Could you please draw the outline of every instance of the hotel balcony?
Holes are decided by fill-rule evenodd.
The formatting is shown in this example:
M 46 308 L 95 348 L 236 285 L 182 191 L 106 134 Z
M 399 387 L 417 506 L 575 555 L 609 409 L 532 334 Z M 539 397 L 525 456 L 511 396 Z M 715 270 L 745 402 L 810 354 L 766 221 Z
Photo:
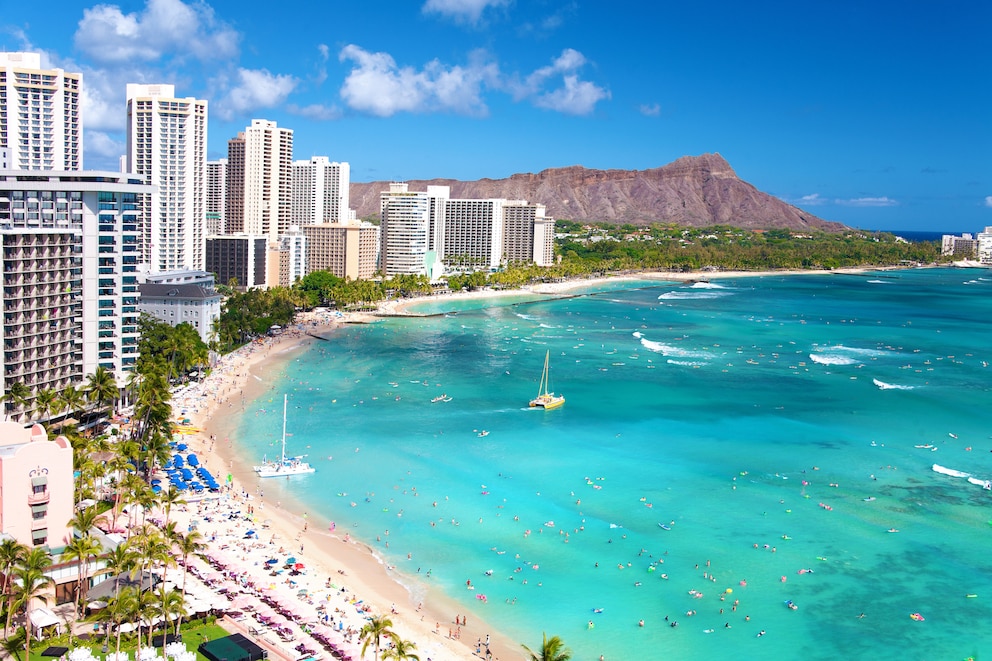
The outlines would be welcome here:
M 46 488 L 39 492 L 32 492 L 28 497 L 27 501 L 29 505 L 35 505 L 50 502 L 50 495 L 49 490 Z

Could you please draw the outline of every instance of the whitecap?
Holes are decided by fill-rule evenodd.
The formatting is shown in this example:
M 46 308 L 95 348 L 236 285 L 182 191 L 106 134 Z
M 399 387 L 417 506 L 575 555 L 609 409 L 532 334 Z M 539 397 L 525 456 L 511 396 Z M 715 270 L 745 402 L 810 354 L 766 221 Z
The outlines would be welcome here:
M 671 291 L 660 295 L 657 300 L 700 300 L 721 298 L 730 295 L 730 293 L 714 291 Z
M 649 340 L 642 337 L 639 342 L 649 350 L 663 355 L 668 357 L 689 358 L 698 358 L 709 359 L 713 357 L 710 353 L 703 351 L 685 349 L 675 346 Z
M 849 357 L 837 355 L 811 353 L 809 356 L 810 360 L 816 363 L 826 365 L 849 365 L 858 363 L 856 359 Z
M 696 282 L 691 285 L 691 288 L 696 289 L 728 289 L 722 285 L 717 283 L 705 282 Z
M 881 381 L 877 379 L 873 379 L 873 382 L 879 389 L 884 390 L 894 389 L 899 390 L 911 390 L 915 388 L 915 386 L 892 384 Z
M 643 337 L 643 334 L 638 331 L 635 331 L 632 333 L 633 337 L 634 337 L 639 339 Z
M 874 284 L 892 284 L 884 280 L 880 280 L 874 279 L 876 280 L 867 280 L 866 282 Z

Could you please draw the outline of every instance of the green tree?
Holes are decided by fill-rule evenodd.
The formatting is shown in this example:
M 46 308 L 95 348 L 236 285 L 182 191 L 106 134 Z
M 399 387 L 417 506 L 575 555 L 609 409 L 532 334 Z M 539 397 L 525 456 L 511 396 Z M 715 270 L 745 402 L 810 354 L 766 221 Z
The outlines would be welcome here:
M 38 392 L 34 404 L 35 409 L 39 415 L 39 419 L 49 419 L 58 409 L 58 401 L 59 397 L 57 392 L 52 389 L 45 389 Z
M 566 648 L 562 640 L 557 636 L 548 638 L 546 632 L 543 636 L 543 642 L 541 647 L 536 654 L 525 645 L 521 646 L 528 652 L 530 661 L 569 661 L 571 658 L 571 651 Z
M 30 621 L 29 614 L 33 601 L 38 600 L 47 604 L 50 596 L 49 591 L 54 585 L 54 580 L 49 576 L 45 575 L 44 569 L 51 565 L 51 559 L 44 551 L 40 555 L 34 554 L 41 548 L 36 548 L 28 553 L 23 563 L 14 568 L 13 573 L 17 586 L 15 590 L 15 607 L 23 610 L 25 621 L 25 659 L 30 659 L 30 644 L 32 637 L 30 630 Z M 42 559 L 47 559 L 47 565 Z
M 31 395 L 30 389 L 23 383 L 18 381 L 11 383 L 9 387 L 2 397 L 3 400 L 6 404 L 6 413 L 9 419 L 11 414 L 22 410 Z
M 359 640 L 362 644 L 361 649 L 361 655 L 363 659 L 367 650 L 370 645 L 374 648 L 374 657 L 375 661 L 379 661 L 379 656 L 382 638 L 386 638 L 395 641 L 396 635 L 392 630 L 393 623 L 387 616 L 372 616 L 362 628 L 359 634 Z
M 11 579 L 12 569 L 22 563 L 28 552 L 27 547 L 11 538 L 0 541 L 0 571 L 4 578 L 2 595 L 7 616 L 4 630 L 5 636 L 9 633 L 12 616 L 14 611 L 13 584 Z
M 61 557 L 66 561 L 78 563 L 77 582 L 74 599 L 74 612 L 78 616 L 80 612 L 80 604 L 85 602 L 85 589 L 88 584 L 89 576 L 89 566 L 92 560 L 101 554 L 102 548 L 98 540 L 86 531 L 79 537 L 73 536 L 66 545 Z M 70 645 L 72 639 L 71 624 L 70 626 Z
M 206 549 L 205 541 L 201 533 L 196 530 L 192 530 L 184 535 L 180 534 L 178 539 L 174 547 L 182 559 L 183 573 L 183 580 L 181 592 L 184 601 L 185 600 L 186 590 L 186 582 L 188 574 L 188 563 L 190 556 L 198 554 Z M 179 623 L 177 620 L 176 628 L 176 632 L 178 636 Z
M 119 397 L 120 390 L 112 372 L 99 365 L 96 370 L 91 374 L 87 376 L 85 390 L 88 399 L 95 404 L 97 409 L 101 409 L 105 406 L 114 404 Z M 108 407 L 108 416 L 111 410 Z
M 77 387 L 70 385 L 63 389 L 59 395 L 59 399 L 60 411 L 68 415 L 81 411 L 85 405 L 86 396 Z
M 397 636 L 392 639 L 393 646 L 384 651 L 382 656 L 383 660 L 394 659 L 397 661 L 419 661 L 419 656 L 415 654 L 416 646 L 416 642 L 404 640 Z

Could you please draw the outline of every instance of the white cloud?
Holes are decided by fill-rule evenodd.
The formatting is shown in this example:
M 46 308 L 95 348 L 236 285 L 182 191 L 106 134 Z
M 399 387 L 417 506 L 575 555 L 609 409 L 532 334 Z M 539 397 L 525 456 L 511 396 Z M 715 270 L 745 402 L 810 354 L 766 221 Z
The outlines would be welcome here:
M 237 115 L 246 114 L 258 109 L 275 107 L 283 104 L 288 95 L 296 88 L 300 81 L 291 75 L 272 74 L 266 69 L 254 70 L 239 68 L 237 72 L 237 81 L 217 103 L 216 112 L 221 119 L 230 120 Z
M 575 115 L 591 114 L 599 100 L 611 98 L 609 92 L 593 83 L 579 80 L 577 70 L 586 65 L 586 58 L 578 51 L 567 47 L 549 66 L 539 68 L 526 77 L 523 81 L 514 80 L 508 81 L 506 85 L 516 100 L 531 98 L 535 106 Z M 547 82 L 562 75 L 562 87 L 552 90 L 545 90 Z
M 577 75 L 569 75 L 564 77 L 564 87 L 557 89 L 539 96 L 534 100 L 534 104 L 539 107 L 575 115 L 587 115 L 593 111 L 597 102 L 610 97 L 610 93 L 588 81 L 579 81 Z
M 74 37 L 76 47 L 88 57 L 103 63 L 122 63 L 138 61 L 154 61 L 166 57 L 184 58 L 190 56 L 202 60 L 228 59 L 237 55 L 240 35 L 228 25 L 217 19 L 212 8 L 203 1 L 187 4 L 179 0 L 147 0 L 143 11 L 124 14 L 118 5 L 102 4 L 84 10 Z
M 815 193 L 811 194 L 805 195 L 795 202 L 796 204 L 806 206 L 818 206 L 826 203 L 828 201 L 821 197 L 819 193 Z
M 897 201 L 884 196 L 882 197 L 866 197 L 850 199 L 836 199 L 835 203 L 843 206 L 864 207 L 889 207 L 898 205 Z
M 992 208 L 992 196 L 986 196 L 984 200 L 984 203 L 986 207 L 988 207 Z
M 114 163 L 113 169 L 117 170 L 115 160 L 125 153 L 126 145 L 121 141 L 114 140 L 106 132 L 94 130 L 87 130 L 84 139 L 85 159 L 84 166 L 90 169 L 89 160 L 94 157 L 100 163 Z M 101 164 L 100 169 L 110 167 Z
M 510 5 L 510 0 L 427 0 L 421 9 L 425 13 L 436 13 L 460 22 L 474 24 L 478 23 L 484 11 L 489 7 L 498 8 Z
M 652 104 L 641 104 L 639 107 L 639 112 L 643 115 L 650 117 L 655 117 L 660 116 L 661 110 L 661 106 L 657 103 Z
M 312 104 L 301 107 L 295 104 L 289 104 L 286 108 L 289 113 L 315 120 L 324 121 L 335 120 L 341 118 L 343 114 L 340 108 L 334 105 L 328 106 L 321 104 Z
M 467 66 L 447 67 L 435 59 L 418 71 L 411 67 L 399 67 L 388 53 L 371 53 L 353 44 L 343 48 L 338 56 L 341 61 L 349 60 L 355 63 L 339 92 L 349 108 L 387 118 L 399 112 L 426 112 L 436 110 L 449 111 L 461 114 L 480 116 L 487 114 L 488 110 L 481 97 L 483 85 L 492 82 L 498 74 L 495 65 L 486 61 L 482 53 L 475 53 Z

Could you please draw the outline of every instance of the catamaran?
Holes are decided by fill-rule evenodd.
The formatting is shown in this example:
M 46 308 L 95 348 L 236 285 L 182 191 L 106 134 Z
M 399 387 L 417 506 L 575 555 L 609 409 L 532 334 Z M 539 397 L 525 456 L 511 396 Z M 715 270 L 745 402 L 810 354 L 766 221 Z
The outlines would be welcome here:
M 552 409 L 561 406 L 565 403 L 565 396 L 556 394 L 550 391 L 549 376 L 549 367 L 550 351 L 547 351 L 538 395 L 529 402 L 530 407 L 538 407 L 546 409 Z
M 267 461 L 263 456 L 263 464 L 253 467 L 260 478 L 273 477 L 278 477 L 316 472 L 314 468 L 308 463 L 304 461 L 305 455 L 290 457 L 286 457 L 286 425 L 288 396 L 284 394 L 284 407 L 282 441 L 281 459 L 277 461 Z

